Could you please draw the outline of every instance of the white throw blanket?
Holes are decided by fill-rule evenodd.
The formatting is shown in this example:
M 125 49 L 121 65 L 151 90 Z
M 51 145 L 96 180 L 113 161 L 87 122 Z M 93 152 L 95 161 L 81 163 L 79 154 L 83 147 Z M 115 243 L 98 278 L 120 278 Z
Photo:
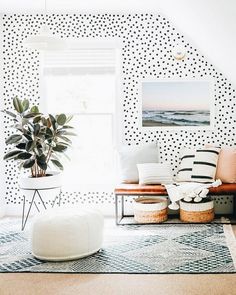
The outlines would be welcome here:
M 168 207 L 173 210 L 175 210 L 179 209 L 179 205 L 175 202 L 182 200 L 189 202 L 193 200 L 195 201 L 193 202 L 200 202 L 203 198 L 207 197 L 208 192 L 210 187 L 217 187 L 223 183 L 219 179 L 214 182 L 210 184 L 203 184 L 194 182 L 190 182 L 190 183 L 186 182 L 170 184 L 166 184 L 165 187 L 167 191 L 171 202 Z

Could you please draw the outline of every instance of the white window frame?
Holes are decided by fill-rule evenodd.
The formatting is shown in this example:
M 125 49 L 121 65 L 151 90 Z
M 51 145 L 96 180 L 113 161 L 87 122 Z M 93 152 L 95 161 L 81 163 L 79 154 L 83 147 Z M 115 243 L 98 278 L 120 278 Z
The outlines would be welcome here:
M 122 103 L 123 99 L 122 98 L 122 56 L 121 52 L 122 46 L 122 41 L 118 38 L 85 38 L 81 39 L 68 39 L 68 43 L 70 44 L 68 49 L 83 49 L 90 48 L 101 49 L 114 49 L 116 52 L 116 62 L 115 66 L 116 76 L 116 81 L 115 100 L 114 113 L 101 113 L 100 115 L 108 115 L 108 114 L 112 116 L 112 139 L 115 156 L 114 161 L 115 171 L 117 171 L 117 165 L 116 150 L 122 145 L 123 141 L 123 123 L 124 117 Z M 46 91 L 45 86 L 43 82 L 44 77 L 43 56 L 43 51 L 40 54 L 40 90 L 40 107 L 43 112 L 47 112 L 45 101 L 41 98 L 46 97 Z M 89 115 L 89 113 L 73 113 L 76 115 Z M 96 115 L 99 115 L 97 112 Z
M 103 49 L 112 49 L 116 50 L 116 63 L 115 67 L 116 71 L 116 81 L 115 104 L 114 114 L 112 117 L 113 126 L 112 127 L 113 135 L 113 139 L 112 137 L 114 148 L 119 147 L 122 143 L 123 130 L 122 123 L 124 119 L 122 109 L 122 99 L 121 95 L 122 91 L 121 77 L 122 69 L 122 58 L 121 53 L 122 43 L 119 38 L 88 38 L 76 39 L 68 38 L 67 41 L 69 45 L 69 49 L 84 49 L 88 48 Z M 43 52 L 40 53 L 40 90 L 39 88 L 40 95 L 40 107 L 43 112 L 47 112 L 46 107 L 45 100 L 44 102 L 43 97 L 47 97 L 45 96 L 46 90 L 43 81 L 44 76 L 43 71 Z M 84 113 L 76 113 L 76 115 L 84 115 Z

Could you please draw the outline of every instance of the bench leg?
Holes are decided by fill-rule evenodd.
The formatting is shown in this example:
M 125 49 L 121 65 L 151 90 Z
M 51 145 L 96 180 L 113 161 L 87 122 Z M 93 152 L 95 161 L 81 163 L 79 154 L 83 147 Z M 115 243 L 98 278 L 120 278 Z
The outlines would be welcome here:
M 122 205 L 121 210 L 121 220 L 124 216 L 124 197 L 122 194 L 121 199 L 121 207 Z
M 119 195 L 115 194 L 115 220 L 117 226 L 118 224 L 118 196 Z
M 115 194 L 115 217 L 116 225 L 121 225 L 120 223 L 124 216 L 124 196 L 122 195 Z M 119 197 L 121 197 L 121 207 L 119 204 Z M 119 213 L 121 213 L 121 216 L 119 216 Z
M 236 194 L 234 194 L 233 197 L 233 224 L 235 222 L 236 218 Z

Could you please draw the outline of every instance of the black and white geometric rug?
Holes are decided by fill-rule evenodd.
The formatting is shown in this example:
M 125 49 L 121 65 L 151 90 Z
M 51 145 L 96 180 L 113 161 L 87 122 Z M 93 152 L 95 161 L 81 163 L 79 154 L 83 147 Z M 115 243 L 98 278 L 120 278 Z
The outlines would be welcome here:
M 38 260 L 31 255 L 29 236 L 29 230 L 24 232 L 20 231 L 20 224 L 14 219 L 0 221 L 0 272 L 52 272 L 75 273 L 128 273 L 132 274 L 185 273 L 236 273 L 236 241 L 230 225 L 216 224 L 198 225 L 192 224 L 172 225 L 174 224 L 140 226 L 136 225 L 128 226 L 121 226 L 117 227 L 112 225 L 108 222 L 105 228 L 103 248 L 97 253 L 89 257 L 67 262 L 47 262 Z

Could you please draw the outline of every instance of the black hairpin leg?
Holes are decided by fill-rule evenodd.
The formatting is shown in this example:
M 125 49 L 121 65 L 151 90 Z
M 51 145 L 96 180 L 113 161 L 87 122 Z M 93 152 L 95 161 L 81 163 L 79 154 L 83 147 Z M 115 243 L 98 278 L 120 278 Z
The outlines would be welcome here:
M 39 208 L 38 207 L 36 202 L 34 200 L 34 204 L 38 212 L 40 212 Z
M 33 194 L 32 201 L 31 199 L 30 206 L 26 215 L 26 218 L 24 218 L 25 214 L 25 206 L 26 202 L 25 197 L 24 195 L 23 202 L 23 206 L 22 221 L 22 231 L 23 231 L 25 227 L 28 220 L 31 209 L 34 202 L 35 197 L 37 190 L 35 190 Z
M 58 205 L 60 208 L 61 204 L 61 199 L 62 191 L 61 188 L 58 196 L 57 194 L 53 201 L 52 205 L 52 209 L 53 208 L 56 202 L 56 201 L 58 197 Z
M 59 206 L 61 206 L 61 198 L 62 192 L 60 188 L 59 197 Z
M 21 227 L 23 231 L 24 229 L 24 222 L 25 208 L 25 196 L 23 196 L 23 206 L 22 219 L 22 224 Z
M 27 197 L 23 196 L 23 203 L 22 222 L 22 229 L 23 231 L 25 227 L 29 217 L 32 206 L 34 204 L 38 212 L 40 212 L 39 207 L 38 208 L 36 201 L 35 203 L 36 194 L 38 195 L 39 199 L 39 200 L 42 204 L 45 210 L 47 209 L 47 208 L 42 196 L 41 197 L 40 191 L 47 190 L 49 190 L 50 188 L 48 189 L 24 189 L 30 191 L 34 191 L 33 195 L 31 199 L 29 208 L 25 218 L 26 202 L 26 198 Z M 60 207 L 61 203 L 61 198 L 62 192 L 60 187 L 53 187 L 53 188 L 50 189 L 57 189 L 60 188 L 59 196 L 58 194 L 53 201 L 52 206 L 53 208 L 58 197 L 58 204 Z
M 42 202 L 43 205 L 45 210 L 47 209 L 45 204 L 38 190 L 36 190 L 37 193 L 39 197 L 41 202 Z

